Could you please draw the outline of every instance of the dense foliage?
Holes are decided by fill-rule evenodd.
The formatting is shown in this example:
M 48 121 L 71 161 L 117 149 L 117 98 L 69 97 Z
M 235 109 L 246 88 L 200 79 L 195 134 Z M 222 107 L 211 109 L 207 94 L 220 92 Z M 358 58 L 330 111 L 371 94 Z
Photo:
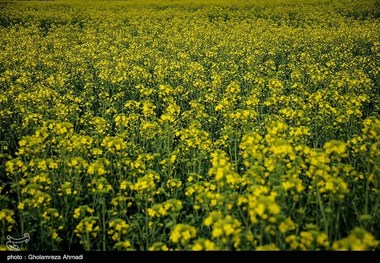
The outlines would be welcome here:
M 311 0 L 229 1 L 225 0 L 67 1 L 0 1 L 0 191 L 0 247 L 6 251 L 7 234 L 17 238 L 29 232 L 30 242 L 19 245 L 26 250 L 353 250 L 380 250 L 380 13 L 378 0 Z

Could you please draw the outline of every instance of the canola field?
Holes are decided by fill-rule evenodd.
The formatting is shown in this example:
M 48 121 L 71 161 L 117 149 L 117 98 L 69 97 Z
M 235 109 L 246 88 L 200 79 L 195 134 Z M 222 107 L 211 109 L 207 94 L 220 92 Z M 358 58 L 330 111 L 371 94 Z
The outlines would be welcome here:
M 0 250 L 9 250 L 7 236 L 19 238 L 29 233 L 30 241 L 18 244 L 21 250 L 141 250 L 380 250 L 380 12 L 378 0 L 213 0 L 43 1 L 0 0 Z

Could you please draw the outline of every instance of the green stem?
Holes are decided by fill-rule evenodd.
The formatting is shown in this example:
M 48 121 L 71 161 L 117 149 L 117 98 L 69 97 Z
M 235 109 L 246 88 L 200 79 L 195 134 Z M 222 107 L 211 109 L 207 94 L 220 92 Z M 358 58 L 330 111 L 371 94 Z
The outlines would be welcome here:
M 319 189 L 320 188 L 316 187 L 317 192 L 317 196 L 318 202 L 322 216 L 323 223 L 324 225 L 325 231 L 327 234 L 329 229 L 327 220 L 326 215 L 324 210 L 324 206 L 322 200 L 319 190 Z
M 103 251 L 107 250 L 106 249 L 106 223 L 105 216 L 106 212 L 105 205 L 105 201 L 106 200 L 102 199 L 102 220 L 103 234 L 102 232 L 103 236 Z
M 89 234 L 86 230 L 86 236 L 85 245 L 85 249 L 86 251 L 90 251 L 91 247 L 89 239 Z
M 373 208 L 372 209 L 372 213 L 375 217 L 375 221 L 376 219 L 376 215 L 378 215 L 377 211 L 379 207 L 380 201 L 380 191 L 378 191 L 377 194 L 374 204 Z M 380 187 L 379 183 L 374 184 L 379 186 L 376 188 L 379 189 L 380 189 Z M 376 177 L 376 181 L 380 182 L 379 179 L 378 181 Z
M 147 211 L 148 207 L 147 203 L 145 201 L 145 223 L 146 231 L 149 235 L 149 219 L 148 215 L 146 211 Z M 147 237 L 145 237 L 146 239 L 146 249 L 145 247 L 146 251 L 149 247 L 149 241 Z
M 364 214 L 368 214 L 368 204 L 369 198 L 368 194 L 370 189 L 369 188 L 369 181 L 367 178 L 366 182 L 365 193 L 365 201 Z

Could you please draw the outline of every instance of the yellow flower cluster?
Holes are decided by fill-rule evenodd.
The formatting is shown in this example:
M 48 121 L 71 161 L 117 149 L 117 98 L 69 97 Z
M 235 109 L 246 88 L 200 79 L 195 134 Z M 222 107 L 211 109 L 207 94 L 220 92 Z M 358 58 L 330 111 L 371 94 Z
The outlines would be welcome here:
M 228 247 L 229 243 L 233 242 L 232 243 L 234 248 L 237 249 L 240 244 L 240 240 L 241 224 L 238 219 L 231 217 L 233 216 L 228 215 L 224 217 L 222 213 L 218 211 L 213 211 L 206 217 L 204 221 L 204 225 L 212 228 L 211 237 L 214 240 L 221 240 L 224 246 Z
M 7 209 L 4 209 L 0 210 L 0 219 L 2 224 L 2 228 L 6 230 L 7 232 L 11 232 L 13 227 L 13 226 L 16 222 L 13 217 L 14 216 L 14 212 L 11 210 Z
M 217 181 L 220 186 L 224 186 L 224 182 L 225 182 L 229 185 L 235 185 L 239 183 L 240 182 L 240 178 L 238 174 L 234 171 L 229 161 L 226 153 L 221 150 L 217 150 L 217 151 L 211 154 L 212 162 L 212 166 L 209 171 L 209 176 L 214 176 L 216 181 Z
M 108 224 L 110 229 L 106 232 L 111 236 L 112 240 L 119 242 L 122 238 L 125 234 L 126 236 L 129 226 L 123 219 L 117 218 L 119 219 L 115 219 L 109 222 L 109 224 Z
M 286 237 L 285 241 L 289 244 L 291 249 L 294 250 L 313 250 L 328 249 L 329 247 L 328 236 L 324 233 L 314 230 L 310 230 L 308 231 L 301 231 L 299 235 L 299 236 L 294 235 L 290 235 Z
M 380 114 L 379 70 L 380 42 L 378 0 L 311 0 L 260 0 L 250 1 L 228 0 L 167 0 L 91 1 L 61 0 L 57 1 L 0 1 L 0 87 L 0 234 L 0 242 L 5 242 L 6 234 L 26 232 L 33 233 L 33 241 L 23 245 L 32 250 L 74 248 L 80 247 L 91 250 L 379 250 Z
M 239 197 L 238 203 L 241 205 L 246 204 L 250 220 L 254 224 L 259 223 L 259 220 L 267 220 L 271 223 L 276 223 L 276 216 L 281 212 L 281 208 L 276 202 L 277 193 L 274 191 L 270 191 L 269 187 L 261 186 L 251 186 L 249 193 L 246 197 Z
M 152 208 L 148 208 L 147 211 L 148 216 L 152 218 L 158 217 L 162 217 L 166 216 L 170 214 L 177 214 L 181 211 L 183 207 L 182 205 L 182 201 L 173 199 L 171 199 L 159 204 L 155 204 Z
M 75 208 L 73 215 L 73 217 L 77 219 L 82 218 L 86 215 L 88 214 L 90 215 L 94 213 L 94 209 L 91 208 L 87 205 L 83 205 L 77 208 Z
M 91 186 L 92 188 L 92 192 L 98 194 L 105 194 L 113 190 L 112 184 L 111 186 L 108 181 L 105 177 L 101 177 L 99 178 L 95 178 L 90 181 L 92 182 L 88 184 L 89 189 Z
M 358 227 L 357 227 L 352 230 L 348 236 L 339 240 L 335 241 L 332 245 L 332 249 L 335 250 L 362 250 L 367 251 L 372 249 L 378 246 L 380 243 L 371 233 L 362 228 Z
M 169 236 L 170 241 L 174 243 L 178 243 L 184 246 L 190 242 L 190 240 L 194 239 L 197 235 L 197 231 L 195 227 L 188 224 L 179 224 L 175 225 L 170 234 L 170 238 Z
M 79 222 L 76 226 L 74 232 L 78 238 L 79 237 L 86 236 L 88 239 L 88 235 L 90 235 L 94 238 L 96 238 L 98 234 L 99 228 L 99 227 L 97 224 L 98 217 L 91 216 L 90 217 L 86 217 Z
M 218 248 L 216 244 L 214 242 L 204 238 L 200 238 L 196 240 L 192 243 L 191 250 L 196 251 L 203 251 L 201 250 L 209 251 L 213 251 L 218 250 Z
M 157 183 L 160 181 L 160 177 L 159 174 L 153 171 L 149 171 L 147 174 L 142 177 L 138 178 L 137 182 L 131 185 L 130 184 L 130 189 L 138 192 L 143 193 L 145 192 L 148 193 L 155 190 L 156 184 Z

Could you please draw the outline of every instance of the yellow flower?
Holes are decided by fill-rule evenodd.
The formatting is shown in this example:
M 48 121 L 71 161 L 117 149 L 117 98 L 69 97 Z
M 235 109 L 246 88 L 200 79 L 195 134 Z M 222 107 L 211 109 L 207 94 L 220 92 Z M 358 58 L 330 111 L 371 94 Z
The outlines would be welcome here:
M 186 224 L 177 224 L 173 229 L 170 234 L 170 235 L 169 239 L 174 243 L 179 243 L 183 245 L 187 244 L 190 240 L 196 237 L 197 233 L 197 232 L 196 228 L 190 225 Z
M 296 225 L 292 220 L 292 219 L 288 217 L 284 221 L 279 224 L 279 228 L 280 232 L 284 234 L 285 233 L 287 232 L 295 229 Z
M 371 250 L 373 249 L 380 244 L 380 241 L 376 240 L 374 236 L 369 232 L 364 229 L 359 227 L 355 227 L 350 233 L 348 236 L 340 240 L 333 242 L 332 247 L 333 250 Z

